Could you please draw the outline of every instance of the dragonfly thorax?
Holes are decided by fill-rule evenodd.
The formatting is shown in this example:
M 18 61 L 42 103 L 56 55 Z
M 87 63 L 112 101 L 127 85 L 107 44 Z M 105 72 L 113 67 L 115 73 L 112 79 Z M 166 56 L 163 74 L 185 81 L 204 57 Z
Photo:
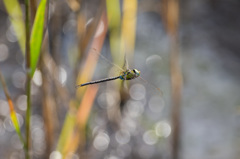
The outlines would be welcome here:
M 129 69 L 125 71 L 121 74 L 123 75 L 120 75 L 120 79 L 123 80 L 131 80 L 140 76 L 140 71 L 136 69 L 131 69 L 133 70 Z

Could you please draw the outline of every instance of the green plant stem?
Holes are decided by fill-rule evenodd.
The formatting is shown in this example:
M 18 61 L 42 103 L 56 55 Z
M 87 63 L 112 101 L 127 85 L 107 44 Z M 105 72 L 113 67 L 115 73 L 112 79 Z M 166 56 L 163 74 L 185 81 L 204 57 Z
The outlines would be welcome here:
M 25 118 L 26 124 L 26 144 L 25 155 L 26 159 L 30 159 L 30 153 L 29 155 L 30 149 L 30 127 L 31 109 L 31 78 L 30 74 L 31 70 L 30 63 L 31 62 L 30 59 L 30 15 L 29 0 L 25 0 L 25 20 L 26 38 L 26 80 L 26 87 L 27 103 L 26 120 Z
M 30 126 L 31 110 L 31 80 L 30 75 L 28 75 L 27 80 L 26 92 L 27 94 L 26 93 L 27 97 L 27 104 L 26 119 L 25 118 L 26 122 L 26 159 L 29 159 L 30 157 L 29 153 L 30 149 Z

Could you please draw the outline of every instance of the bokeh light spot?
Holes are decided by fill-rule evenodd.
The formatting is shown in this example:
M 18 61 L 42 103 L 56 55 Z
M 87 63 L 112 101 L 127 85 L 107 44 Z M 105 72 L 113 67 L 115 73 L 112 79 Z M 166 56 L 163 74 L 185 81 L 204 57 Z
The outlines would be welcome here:
M 103 151 L 107 149 L 109 144 L 110 140 L 109 136 L 105 133 L 104 132 L 100 132 L 96 137 L 94 140 L 93 144 L 96 150 L 97 149 L 99 151 Z
M 58 151 L 54 151 L 52 152 L 51 153 L 49 159 L 62 159 L 62 156 L 60 152 Z
M 171 133 L 171 127 L 168 122 L 164 121 L 161 121 L 157 123 L 155 127 L 155 129 L 157 136 L 161 137 L 165 137 L 165 138 L 169 136 Z
M 158 138 L 154 130 L 149 130 L 145 132 L 143 136 L 143 139 L 145 143 L 149 145 L 153 145 L 157 143 L 158 139 Z
M 119 130 L 118 130 L 115 135 L 116 141 L 121 144 L 125 144 L 129 142 L 130 140 L 130 134 L 127 130 L 123 129 Z
M 14 131 L 14 128 L 10 117 L 6 117 L 4 121 L 4 128 L 8 131 L 10 132 Z
M 145 98 L 146 90 L 144 86 L 140 84 L 136 84 L 132 85 L 129 92 L 132 99 L 139 100 L 141 100 Z
M 8 117 L 5 118 L 4 123 L 4 127 L 7 131 L 11 132 L 15 130 L 15 128 L 14 127 L 11 119 L 9 115 Z M 16 113 L 17 118 L 20 128 L 23 124 L 23 118 L 20 114 Z
M 8 47 L 4 44 L 0 44 L 0 62 L 3 61 L 4 61 L 8 58 L 9 54 Z
M 111 91 L 111 92 L 109 91 L 105 93 L 102 93 L 98 96 L 97 101 L 101 108 L 105 109 L 110 108 L 111 108 L 115 105 L 116 105 L 117 102 L 119 98 L 119 94 L 115 92 Z
M 67 78 L 67 73 L 65 69 L 61 67 L 59 69 L 59 74 L 58 78 L 59 82 L 63 85 L 65 85 Z
M 18 97 L 16 101 L 16 104 L 19 109 L 23 111 L 26 111 L 27 107 L 27 96 L 25 95 L 22 95 L 18 96 Z
M 122 121 L 121 123 L 121 127 L 126 129 L 127 130 L 131 133 L 135 133 L 136 127 L 137 127 L 136 123 L 133 119 L 129 117 L 125 117 Z
M 26 77 L 25 73 L 24 73 L 20 71 L 15 71 L 12 75 L 12 81 L 13 83 L 16 88 L 24 88 L 25 86 Z
M 13 26 L 10 26 L 6 33 L 6 37 L 8 40 L 8 41 L 12 42 L 16 42 L 17 40 L 17 39 Z
M 150 67 L 154 68 L 154 65 L 158 63 L 160 63 L 160 62 L 162 59 L 160 56 L 155 54 L 156 55 L 153 55 L 149 56 L 146 60 L 146 64 L 149 68 Z
M 40 71 L 38 70 L 36 70 L 33 77 L 33 81 L 37 86 L 41 86 L 42 84 L 42 75 Z

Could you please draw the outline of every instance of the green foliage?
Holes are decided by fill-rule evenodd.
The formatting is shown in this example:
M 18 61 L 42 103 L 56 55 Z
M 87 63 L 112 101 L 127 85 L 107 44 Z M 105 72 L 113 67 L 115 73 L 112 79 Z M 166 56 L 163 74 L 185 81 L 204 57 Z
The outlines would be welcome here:
M 39 5 L 34 22 L 34 24 L 32 30 L 30 41 L 31 60 L 31 71 L 30 73 L 31 77 L 32 77 L 36 69 L 37 64 L 39 57 L 41 49 L 42 40 L 43 38 L 44 22 L 45 12 L 46 4 L 47 0 L 42 0 Z
M 10 20 L 15 31 L 16 36 L 22 52 L 24 55 L 25 51 L 25 45 L 26 41 L 25 34 L 25 29 L 23 17 L 22 11 L 20 5 L 17 0 L 3 0 L 5 6 L 10 18 Z

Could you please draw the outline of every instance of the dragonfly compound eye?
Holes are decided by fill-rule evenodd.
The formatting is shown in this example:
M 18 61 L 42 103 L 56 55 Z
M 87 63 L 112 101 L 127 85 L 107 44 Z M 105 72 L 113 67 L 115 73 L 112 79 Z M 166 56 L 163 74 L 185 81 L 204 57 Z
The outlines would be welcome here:
M 138 75 L 139 76 L 140 75 L 140 71 L 136 70 L 138 69 L 133 69 L 134 74 Z

